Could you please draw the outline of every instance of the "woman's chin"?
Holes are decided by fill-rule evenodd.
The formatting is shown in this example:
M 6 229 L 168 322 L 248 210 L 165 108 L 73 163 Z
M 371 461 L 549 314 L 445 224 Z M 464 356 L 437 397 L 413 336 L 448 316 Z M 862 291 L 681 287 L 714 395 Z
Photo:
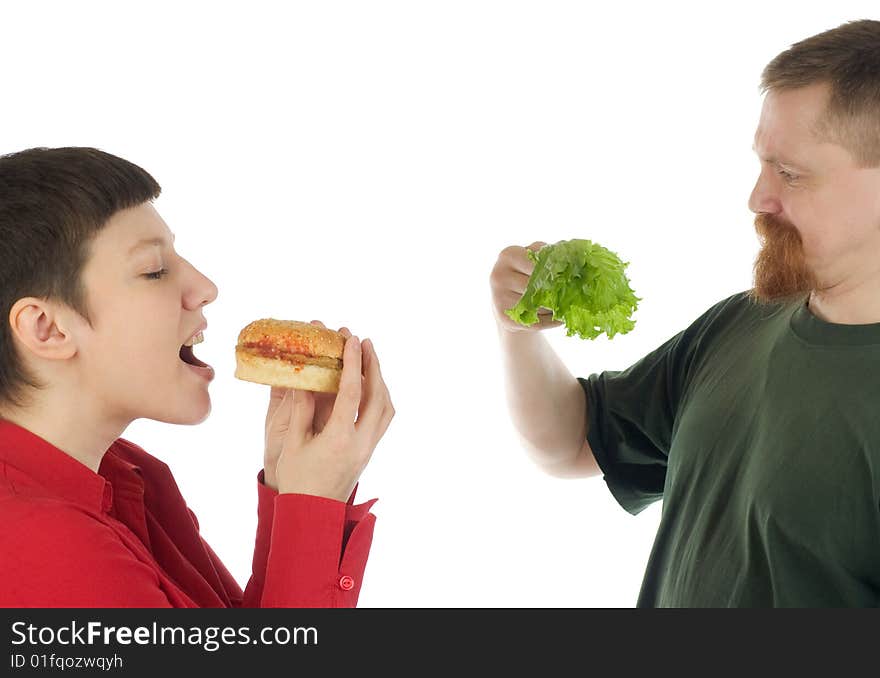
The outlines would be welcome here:
M 195 409 L 189 413 L 190 415 L 185 423 L 189 425 L 195 425 L 204 422 L 210 415 L 212 407 L 210 399 L 208 396 L 205 406 L 199 409 Z
M 181 405 L 175 412 L 169 414 L 168 423 L 173 423 L 181 425 L 194 425 L 202 423 L 209 417 L 212 407 L 211 399 L 206 389 L 202 395 Z

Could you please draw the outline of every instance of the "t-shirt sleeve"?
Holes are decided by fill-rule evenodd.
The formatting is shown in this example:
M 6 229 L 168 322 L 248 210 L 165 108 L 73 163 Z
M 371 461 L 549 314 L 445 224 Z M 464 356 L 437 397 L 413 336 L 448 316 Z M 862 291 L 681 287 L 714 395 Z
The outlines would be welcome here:
M 690 382 L 696 359 L 708 327 L 728 303 L 744 293 L 740 293 L 720 302 L 708 310 L 690 326 L 623 371 L 607 371 L 577 378 L 585 392 L 588 422 L 587 439 L 606 482 L 615 499 L 630 513 L 636 514 L 663 496 L 668 458 L 676 420 Z

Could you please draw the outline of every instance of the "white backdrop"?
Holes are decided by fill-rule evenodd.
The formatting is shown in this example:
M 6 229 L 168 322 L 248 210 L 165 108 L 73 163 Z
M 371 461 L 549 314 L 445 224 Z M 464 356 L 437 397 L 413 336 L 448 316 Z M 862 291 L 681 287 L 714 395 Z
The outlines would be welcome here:
M 506 408 L 487 279 L 497 255 L 507 245 L 582 237 L 596 240 L 630 262 L 628 273 L 641 302 L 633 333 L 589 343 L 555 330 L 548 337 L 576 375 L 624 368 L 682 329 L 716 301 L 749 287 L 758 243 L 746 202 L 759 168 L 751 146 L 761 102 L 757 87 L 762 66 L 791 43 L 849 20 L 877 17 L 876 0 L 742 2 L 718 8 L 696 2 L 296 2 L 35 2 L 2 4 L 0 154 L 34 146 L 91 145 L 126 158 L 150 171 L 164 188 L 155 206 L 177 236 L 176 249 L 219 285 L 219 299 L 204 310 L 210 327 L 196 353 L 216 369 L 210 418 L 195 428 L 138 420 L 123 434 L 169 464 L 207 539 L 243 586 L 249 575 L 256 518 L 256 474 L 261 465 L 263 426 L 269 388 L 234 380 L 234 345 L 239 329 L 259 316 L 321 321 L 373 339 L 398 413 L 361 480 L 359 499 L 379 497 L 375 537 L 359 603 L 363 607 L 633 606 L 661 512 L 659 503 L 633 518 L 618 507 L 601 479 L 559 480 L 542 475 L 519 448 Z

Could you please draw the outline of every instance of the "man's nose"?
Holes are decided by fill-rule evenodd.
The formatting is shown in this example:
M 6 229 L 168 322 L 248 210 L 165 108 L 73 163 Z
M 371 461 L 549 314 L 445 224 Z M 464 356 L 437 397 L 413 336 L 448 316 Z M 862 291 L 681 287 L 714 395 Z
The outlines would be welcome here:
M 763 171 L 759 176 L 748 200 L 748 206 L 751 211 L 755 213 L 765 213 L 776 214 L 781 211 L 781 203 L 778 196 L 778 191 L 774 188 L 773 183 L 766 178 Z

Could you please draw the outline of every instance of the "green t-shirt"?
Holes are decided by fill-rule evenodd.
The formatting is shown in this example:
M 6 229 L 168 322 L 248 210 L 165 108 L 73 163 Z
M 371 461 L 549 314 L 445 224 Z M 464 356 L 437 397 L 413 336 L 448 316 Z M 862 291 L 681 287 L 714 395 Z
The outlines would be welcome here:
M 815 317 L 804 302 L 761 305 L 742 292 L 717 303 L 690 326 L 624 371 L 607 371 L 579 379 L 587 395 L 588 439 L 613 496 L 633 515 L 662 497 L 662 515 L 638 600 L 638 606 L 796 606 L 819 607 L 870 606 L 880 605 L 880 323 L 861 325 L 830 324 Z

